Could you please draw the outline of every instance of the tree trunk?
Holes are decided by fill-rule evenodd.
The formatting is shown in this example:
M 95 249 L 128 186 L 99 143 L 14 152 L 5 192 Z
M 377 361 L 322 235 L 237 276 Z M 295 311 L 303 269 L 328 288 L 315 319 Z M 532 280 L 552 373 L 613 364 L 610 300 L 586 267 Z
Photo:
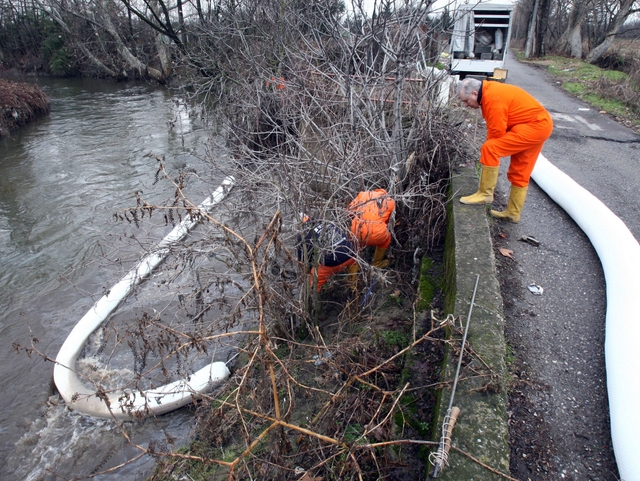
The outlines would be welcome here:
M 172 65 L 169 47 L 163 39 L 163 35 L 157 32 L 156 37 L 156 47 L 161 66 L 163 77 L 166 78 L 172 73 Z
M 574 27 L 570 34 L 569 39 L 570 53 L 571 57 L 581 59 L 582 57 L 582 37 L 581 32 L 582 22 Z
M 538 23 L 538 11 L 540 0 L 535 0 L 534 6 L 530 18 L 525 49 L 525 58 L 531 58 L 535 49 L 536 32 L 536 28 Z
M 183 12 L 183 5 L 182 0 L 177 0 L 178 19 L 179 25 L 181 43 L 186 44 L 186 31 Z
M 606 53 L 613 43 L 616 35 L 629 16 L 631 11 L 631 8 L 635 0 L 621 0 L 620 9 L 616 15 L 615 19 L 611 23 L 603 41 L 589 52 L 586 58 L 586 61 L 592 64 L 596 62 Z
M 546 55 L 546 50 L 545 46 L 549 42 L 545 42 L 545 36 L 546 38 L 549 23 L 550 5 L 550 0 L 541 0 L 540 6 L 538 12 L 537 36 L 535 54 L 534 56 L 539 57 Z
M 143 76 L 147 76 L 161 83 L 166 82 L 166 76 L 159 70 L 149 66 L 141 61 L 134 55 L 131 52 L 124 43 L 107 12 L 103 11 L 102 19 L 105 30 L 110 34 L 116 45 L 117 50 L 122 59 L 126 61 L 128 65 L 139 71 Z
M 161 66 L 162 74 L 165 79 L 172 73 L 172 65 L 168 42 L 165 42 L 163 35 L 159 32 L 157 32 L 155 38 L 156 48 Z M 148 3 L 157 18 L 160 18 L 160 13 L 158 10 L 158 4 L 157 0 L 153 0 Z M 168 25 L 170 21 L 167 17 L 166 21 Z
M 582 1 L 578 0 L 574 2 L 569 19 L 569 24 L 566 30 L 562 35 L 557 45 L 557 50 L 562 53 L 568 53 L 573 57 L 578 58 L 582 58 L 582 45 L 581 28 L 588 11 L 591 1 Z

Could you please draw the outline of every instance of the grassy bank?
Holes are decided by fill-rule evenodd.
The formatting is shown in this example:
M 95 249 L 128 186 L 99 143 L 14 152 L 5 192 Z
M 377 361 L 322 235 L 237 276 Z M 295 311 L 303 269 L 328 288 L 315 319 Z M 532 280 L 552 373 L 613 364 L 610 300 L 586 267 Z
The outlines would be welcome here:
M 623 68 L 627 71 L 602 68 L 577 59 L 551 55 L 540 58 L 525 60 L 522 51 L 516 51 L 519 61 L 546 69 L 564 89 L 603 112 L 610 115 L 617 121 L 640 134 L 640 62 L 636 61 L 625 49 L 611 55 L 607 63 L 618 68 Z

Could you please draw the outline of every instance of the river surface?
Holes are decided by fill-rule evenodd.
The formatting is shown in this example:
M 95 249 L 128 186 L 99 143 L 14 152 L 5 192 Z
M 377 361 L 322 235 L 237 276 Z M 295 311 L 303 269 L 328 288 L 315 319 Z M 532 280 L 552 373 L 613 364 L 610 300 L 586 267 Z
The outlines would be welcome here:
M 134 259 L 137 255 L 130 242 L 134 226 L 113 220 L 115 211 L 135 205 L 134 191 L 152 192 L 159 157 L 164 157 L 168 167 L 178 168 L 186 165 L 197 172 L 201 182 L 189 192 L 199 202 L 223 179 L 202 158 L 202 152 L 214 129 L 188 113 L 184 103 L 169 91 L 141 83 L 121 83 L 82 79 L 63 80 L 37 79 L 38 84 L 51 100 L 51 113 L 9 138 L 0 139 L 0 387 L 1 420 L 0 425 L 0 480 L 50 480 L 83 476 L 125 462 L 137 454 L 137 450 L 126 443 L 113 422 L 79 415 L 66 410 L 52 383 L 53 364 L 32 353 L 30 357 L 13 349 L 13 343 L 34 347 L 53 359 L 70 331 L 96 300 L 126 272 L 126 268 L 108 261 L 121 249 Z M 185 408 L 173 413 L 127 427 L 134 441 L 146 445 L 150 439 L 164 439 L 166 431 L 179 444 L 189 438 L 192 412 Z M 154 461 L 144 458 L 110 476 L 104 475 L 94 479 L 140 480 L 151 473 Z M 159 240 L 170 228 L 158 227 L 144 234 Z M 168 192 L 158 192 L 157 199 Z

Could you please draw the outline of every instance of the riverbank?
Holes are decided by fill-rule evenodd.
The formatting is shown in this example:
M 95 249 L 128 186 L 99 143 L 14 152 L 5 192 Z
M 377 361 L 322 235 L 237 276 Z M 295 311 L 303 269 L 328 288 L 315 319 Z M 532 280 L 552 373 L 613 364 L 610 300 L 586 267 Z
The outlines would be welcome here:
M 8 135 L 44 115 L 48 114 L 50 110 L 50 104 L 46 95 L 37 86 L 23 83 L 16 82 L 4 79 L 0 79 L 0 138 Z
M 443 264 L 441 254 L 423 261 L 421 269 L 423 275 L 417 294 L 406 261 L 413 262 L 410 255 L 398 253 L 389 269 L 361 283 L 358 297 L 351 293 L 344 277 L 336 276 L 323 290 L 315 325 L 300 324 L 295 340 L 271 336 L 268 344 L 251 342 L 242 351 L 233 368 L 233 376 L 224 388 L 199 404 L 193 442 L 162 460 L 151 479 L 155 481 L 185 477 L 204 480 L 229 479 L 230 472 L 241 477 L 245 471 L 261 473 L 262 479 L 328 479 L 331 473 L 340 473 L 340 479 L 373 479 L 374 473 L 384 473 L 390 479 L 419 479 L 424 477 L 432 432 L 436 391 L 440 381 L 446 325 L 439 322 L 427 305 L 442 303 Z M 288 387 L 274 390 L 275 384 Z
M 469 207 L 456 201 L 460 194 L 475 187 L 477 178 L 471 164 L 464 163 L 453 174 L 447 240 L 442 255 L 423 259 L 417 292 L 406 272 L 407 254 L 394 259 L 382 282 L 362 286 L 361 296 L 353 298 L 343 279 L 334 279 L 322 293 L 323 309 L 317 314 L 318 323 L 294 341 L 272 337 L 269 346 L 249 345 L 238 358 L 230 384 L 199 405 L 193 443 L 161 459 L 151 481 L 166 481 L 184 476 L 196 480 L 228 479 L 229 474 L 248 469 L 262 473 L 265 479 L 297 479 L 309 481 L 340 471 L 340 479 L 374 479 L 382 471 L 390 479 L 423 479 L 432 468 L 427 459 L 430 451 L 436 450 L 460 351 L 460 341 L 473 293 L 475 305 L 454 405 L 463 407 L 447 468 L 441 473 L 442 479 L 505 479 L 509 470 L 506 352 L 502 306 L 486 210 Z M 289 389 L 274 392 L 272 386 L 289 379 Z M 424 309 L 431 304 L 442 309 Z M 479 275 L 477 293 L 473 285 Z M 451 314 L 445 321 L 443 312 Z

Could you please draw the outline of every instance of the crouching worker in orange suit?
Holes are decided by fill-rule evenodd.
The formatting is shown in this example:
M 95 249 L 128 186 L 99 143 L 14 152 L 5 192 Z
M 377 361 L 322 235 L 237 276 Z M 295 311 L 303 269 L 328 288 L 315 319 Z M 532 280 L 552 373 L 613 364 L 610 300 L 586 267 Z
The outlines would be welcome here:
M 395 209 L 395 202 L 384 189 L 375 189 L 377 190 L 360 192 L 347 208 L 353 217 L 351 225 L 351 234 L 356 241 L 358 249 L 372 246 L 376 248 L 373 256 L 372 265 L 379 268 L 386 268 L 389 262 L 386 256 L 392 237 L 388 227 L 391 216 Z M 349 282 L 353 290 L 357 289 L 356 282 L 356 277 L 359 265 L 355 264 L 349 267 Z
M 494 199 L 494 192 L 498 177 L 500 158 L 510 156 L 511 161 L 506 175 L 512 186 L 507 207 L 503 212 L 491 210 L 491 215 L 496 218 L 509 220 L 515 223 L 519 222 L 526 196 L 531 174 L 544 143 L 551 136 L 553 124 L 550 114 L 535 98 L 519 87 L 492 81 L 483 81 L 468 78 L 462 81 L 459 90 L 459 98 L 467 107 L 475 109 L 480 108 L 487 127 L 487 138 L 481 148 L 480 161 L 482 171 L 478 191 L 470 196 L 461 197 L 460 202 L 467 204 L 491 204 Z
M 312 286 L 317 276 L 317 289 L 319 292 L 325 283 L 334 275 L 343 272 L 356 263 L 355 257 L 356 253 L 348 234 L 344 233 L 337 225 L 327 221 L 310 221 L 306 216 L 304 221 L 307 225 L 304 235 L 299 237 L 297 250 L 299 261 L 308 263 L 311 267 L 310 280 Z

